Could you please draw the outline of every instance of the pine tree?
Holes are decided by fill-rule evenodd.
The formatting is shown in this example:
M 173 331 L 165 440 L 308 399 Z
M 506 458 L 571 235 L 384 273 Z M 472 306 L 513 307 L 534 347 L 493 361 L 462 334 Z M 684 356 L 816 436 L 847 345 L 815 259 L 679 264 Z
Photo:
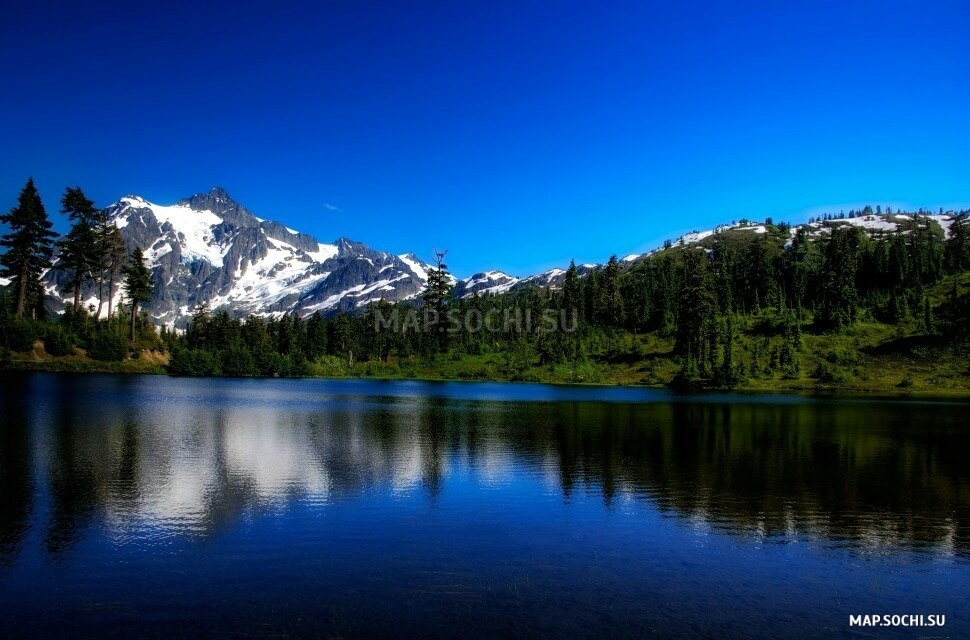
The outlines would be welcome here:
M 62 199 L 62 213 L 67 214 L 73 224 L 67 235 L 57 243 L 60 250 L 57 268 L 71 273 L 63 292 L 68 293 L 73 292 L 73 301 L 75 312 L 80 308 L 81 290 L 84 284 L 92 280 L 98 267 L 98 249 L 94 226 L 97 212 L 92 201 L 86 197 L 80 187 L 72 188 L 68 187 Z
M 126 245 L 119 229 L 115 226 L 111 226 L 107 236 L 107 241 L 103 248 L 105 271 L 108 276 L 108 310 L 109 316 L 113 311 L 114 289 L 116 278 L 124 267 L 128 256 Z M 98 317 L 100 317 L 101 310 L 99 305 Z
M 113 238 L 113 231 L 116 227 L 109 223 L 107 211 L 101 209 L 95 213 L 93 224 L 93 231 L 95 239 L 95 246 L 96 264 L 94 268 L 94 278 L 97 286 L 98 304 L 96 317 L 100 318 L 104 305 L 105 294 L 104 290 L 105 280 L 109 263 L 110 249 L 110 244 Z M 126 250 L 123 257 L 127 258 Z M 111 310 L 109 305 L 109 315 Z
M 0 222 L 8 225 L 11 230 L 0 239 L 0 246 L 6 248 L 6 252 L 0 256 L 0 276 L 9 277 L 16 292 L 15 314 L 22 318 L 29 302 L 42 305 L 43 295 L 43 288 L 40 283 L 40 278 L 45 269 L 50 268 L 55 234 L 51 229 L 52 226 L 31 177 L 18 197 L 18 204 L 8 214 L 0 215 Z
M 434 310 L 435 316 L 432 326 L 437 336 L 437 345 L 440 352 L 446 351 L 448 338 L 446 312 L 447 303 L 451 297 L 452 285 L 447 272 L 447 265 L 443 262 L 447 251 L 435 250 L 435 267 L 428 271 L 428 279 L 423 298 L 426 309 Z
M 575 260 L 571 260 L 569 267 L 566 272 L 562 287 L 562 307 L 567 313 L 571 313 L 581 306 L 580 286 Z
M 838 228 L 834 230 L 826 248 L 825 259 L 822 269 L 822 274 L 820 307 L 816 319 L 820 326 L 826 329 L 839 330 L 854 323 L 858 304 L 858 295 L 855 284 L 858 265 L 859 246 L 862 235 L 861 229 L 854 228 Z
M 968 224 L 966 219 L 961 217 L 954 221 L 950 228 L 950 237 L 946 242 L 945 252 L 948 268 L 951 273 L 958 273 L 965 270 L 970 269 L 970 224 Z
M 135 339 L 137 317 L 139 304 L 150 301 L 153 288 L 151 273 L 145 264 L 141 247 L 135 247 L 130 256 L 129 263 L 122 269 L 125 276 L 124 288 L 131 305 L 130 339 L 133 343 Z
M 204 349 L 211 346 L 208 329 L 210 322 L 210 311 L 208 305 L 201 301 L 193 310 L 193 314 L 185 335 L 186 343 L 190 349 Z
M 622 319 L 622 302 L 620 294 L 620 276 L 619 263 L 615 255 L 612 255 L 603 270 L 600 280 L 598 307 L 599 315 L 604 323 L 610 326 L 619 326 Z
M 683 256 L 681 283 L 677 297 L 678 307 L 675 350 L 693 360 L 696 366 L 703 367 L 707 359 L 706 338 L 709 334 L 715 314 L 716 301 L 711 288 L 711 275 L 708 266 L 708 256 L 702 251 L 686 251 Z
M 327 349 L 327 338 L 326 323 L 322 316 L 319 312 L 315 312 L 308 320 L 306 324 L 307 338 L 307 344 L 306 355 L 309 360 L 314 361 L 320 356 L 326 353 Z

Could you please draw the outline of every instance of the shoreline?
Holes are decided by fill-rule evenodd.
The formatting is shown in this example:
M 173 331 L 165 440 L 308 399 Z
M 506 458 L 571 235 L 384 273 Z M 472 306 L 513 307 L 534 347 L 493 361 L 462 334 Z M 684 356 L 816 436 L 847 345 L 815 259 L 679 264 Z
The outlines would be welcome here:
M 800 395 L 816 398 L 849 399 L 877 399 L 927 401 L 964 401 L 970 403 L 970 388 L 901 388 L 897 386 L 870 385 L 866 386 L 840 386 L 821 383 L 812 384 L 810 379 L 788 381 L 778 380 L 776 384 L 746 384 L 731 388 L 699 385 L 690 389 L 678 388 L 673 384 L 653 384 L 624 381 L 559 381 L 546 379 L 470 378 L 421 375 L 384 375 L 361 372 L 338 375 L 310 375 L 286 377 L 270 376 L 186 376 L 171 374 L 165 366 L 143 359 L 107 362 L 67 357 L 46 359 L 16 358 L 0 370 L 4 373 L 98 374 L 117 375 L 161 375 L 173 377 L 224 379 L 362 380 L 381 381 L 405 381 L 455 383 L 535 384 L 566 387 L 586 387 L 648 389 L 670 392 L 688 397 L 709 394 L 750 395 Z

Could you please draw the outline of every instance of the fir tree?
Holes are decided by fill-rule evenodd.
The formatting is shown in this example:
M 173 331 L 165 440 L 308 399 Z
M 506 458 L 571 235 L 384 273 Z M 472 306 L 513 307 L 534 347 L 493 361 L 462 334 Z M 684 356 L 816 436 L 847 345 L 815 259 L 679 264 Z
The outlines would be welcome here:
M 20 193 L 17 205 L 8 214 L 0 215 L 0 222 L 8 225 L 11 230 L 0 239 L 0 246 L 6 248 L 6 252 L 0 256 L 0 275 L 10 278 L 16 294 L 15 315 L 22 318 L 29 303 L 43 305 L 43 288 L 40 283 L 42 272 L 51 266 L 54 232 L 38 193 L 31 178 Z
M 961 217 L 954 221 L 950 228 L 950 238 L 946 241 L 945 252 L 948 269 L 953 273 L 958 273 L 965 270 L 970 269 L 970 226 L 965 218 Z
M 447 251 L 435 250 L 435 267 L 428 271 L 428 279 L 423 298 L 426 309 L 434 310 L 434 318 L 431 326 L 437 336 L 437 344 L 439 351 L 443 352 L 447 350 L 447 330 L 446 307 L 451 295 L 452 285 L 447 272 L 447 265 L 443 262 Z
M 581 303 L 581 298 L 580 285 L 575 261 L 571 260 L 569 267 L 566 272 L 562 287 L 562 307 L 567 313 L 571 313 L 579 308 Z
M 73 301 L 75 312 L 80 308 L 81 290 L 84 284 L 92 280 L 99 264 L 98 248 L 94 225 L 97 212 L 92 201 L 86 197 L 80 187 L 72 188 L 68 187 L 62 199 L 62 212 L 74 223 L 67 235 L 57 243 L 60 251 L 57 267 L 70 274 L 64 289 L 64 293 L 73 293 Z
M 105 278 L 109 264 L 110 246 L 113 239 L 113 232 L 116 228 L 114 224 L 109 224 L 107 211 L 101 209 L 95 213 L 93 224 L 93 230 L 95 241 L 96 264 L 94 270 L 94 278 L 97 286 L 98 304 L 96 317 L 100 318 L 104 305 L 104 293 Z M 126 249 L 123 257 L 127 257 Z M 109 315 L 111 310 L 109 304 Z
M 714 319 L 716 302 L 712 291 L 708 257 L 703 251 L 686 251 L 683 256 L 681 283 L 679 292 L 675 350 L 691 359 L 699 367 L 704 366 L 707 360 L 706 337 L 710 334 L 711 324 Z
M 108 231 L 106 243 L 103 248 L 104 270 L 108 277 L 108 314 L 113 313 L 113 307 L 115 284 L 117 277 L 124 267 L 128 256 L 126 245 L 119 229 L 112 225 Z M 99 304 L 98 317 L 100 317 L 101 309 Z
M 622 318 L 622 302 L 620 294 L 620 275 L 619 264 L 616 256 L 612 255 L 604 268 L 600 279 L 599 296 L 599 315 L 607 326 L 619 326 Z
M 838 228 L 834 230 L 826 248 L 825 259 L 822 269 L 821 297 L 817 320 L 824 329 L 838 330 L 853 324 L 855 320 L 858 302 L 858 294 L 855 283 L 858 264 L 859 245 L 861 237 L 861 230 L 854 228 Z
M 309 360 L 315 360 L 320 356 L 326 353 L 327 347 L 327 341 L 326 324 L 321 314 L 317 311 L 308 319 L 306 324 L 307 342 L 306 355 Z
M 124 286 L 125 292 L 129 299 L 131 306 L 130 339 L 134 343 L 139 304 L 150 301 L 153 288 L 151 273 L 145 264 L 141 247 L 135 247 L 130 256 L 129 262 L 123 269 L 125 280 Z

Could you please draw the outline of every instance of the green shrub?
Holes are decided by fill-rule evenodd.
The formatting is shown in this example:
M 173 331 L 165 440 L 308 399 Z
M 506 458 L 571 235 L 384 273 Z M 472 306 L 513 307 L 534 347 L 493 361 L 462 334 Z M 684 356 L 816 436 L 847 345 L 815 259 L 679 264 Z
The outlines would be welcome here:
M 834 364 L 846 366 L 847 365 L 853 365 L 859 362 L 859 353 L 853 349 L 843 346 L 835 346 L 826 356 L 826 360 Z
M 91 344 L 88 354 L 92 359 L 103 361 L 119 361 L 124 359 L 127 354 L 127 342 L 123 337 L 115 333 L 101 330 L 94 333 L 91 338 Z
M 840 385 L 848 384 L 852 382 L 852 377 L 846 372 L 836 368 L 831 367 L 824 363 L 820 363 L 814 372 L 812 377 L 817 378 L 821 383 Z
M 251 377 L 259 374 L 256 363 L 252 355 L 243 347 L 234 346 L 224 350 L 220 354 L 220 366 L 222 375 L 237 377 Z
M 340 377 L 348 374 L 348 368 L 347 363 L 344 359 L 337 356 L 329 355 L 325 355 L 317 359 L 317 361 L 310 366 L 310 374 L 325 377 Z
M 302 371 L 306 368 L 302 365 L 306 360 L 300 361 L 291 354 L 290 355 L 280 356 L 277 361 L 277 367 L 270 375 L 282 377 L 294 377 L 306 374 Z
M 51 356 L 61 356 L 72 355 L 74 352 L 73 343 L 70 335 L 59 326 L 54 326 L 49 329 L 44 339 L 45 349 Z
M 365 366 L 364 371 L 364 376 L 384 378 L 400 376 L 400 368 L 395 364 L 378 361 L 368 361 Z M 462 377 L 460 371 L 457 377 Z
M 221 374 L 219 362 L 212 353 L 199 349 L 183 349 L 172 352 L 169 367 L 169 372 L 174 375 L 191 376 L 217 376 Z
M 23 352 L 30 351 L 33 347 L 34 343 L 38 336 L 38 329 L 35 323 L 24 319 L 14 318 L 9 321 L 4 328 L 4 343 L 12 352 Z

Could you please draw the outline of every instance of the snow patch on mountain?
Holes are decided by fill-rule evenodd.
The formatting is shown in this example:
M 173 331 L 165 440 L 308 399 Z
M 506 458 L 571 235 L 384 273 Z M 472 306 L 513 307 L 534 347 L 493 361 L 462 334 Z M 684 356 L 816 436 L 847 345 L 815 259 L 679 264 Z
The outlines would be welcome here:
M 164 230 L 165 223 L 171 225 L 182 244 L 182 258 L 189 261 L 202 259 L 214 264 L 220 264 L 228 248 L 228 243 L 222 245 L 215 240 L 212 229 L 223 221 L 211 211 L 197 211 L 183 205 L 165 206 L 145 203 Z
M 862 217 L 848 219 L 844 220 L 849 224 L 871 230 L 894 231 L 898 228 L 898 224 L 889 220 L 881 216 L 870 215 Z
M 476 274 L 464 280 L 460 281 L 459 286 L 460 289 L 458 293 L 459 297 L 466 298 L 476 295 L 498 294 L 507 292 L 517 284 L 520 279 L 500 271 L 493 270 Z
M 359 284 L 336 293 L 317 303 L 305 307 L 306 312 L 326 311 L 334 308 L 343 301 L 348 298 L 353 300 L 353 307 L 359 308 L 382 299 L 386 299 L 384 295 L 367 298 L 370 294 L 379 293 L 385 294 L 396 290 L 391 283 L 400 281 L 408 277 L 407 273 L 396 277 L 377 281 L 368 285 Z
M 767 233 L 767 228 L 763 225 L 756 225 L 754 226 L 744 226 L 738 227 L 738 230 L 747 231 L 751 231 L 756 234 L 762 234 Z
M 247 310 L 258 314 L 258 306 L 275 305 L 288 296 L 299 297 L 327 278 L 331 272 L 307 274 L 307 262 L 303 258 L 306 254 L 291 245 L 278 241 L 266 242 L 267 250 L 265 255 L 252 262 L 241 260 L 234 270 L 234 285 L 224 294 L 214 296 L 209 303 L 213 308 L 228 307 Z
M 710 236 L 714 235 L 715 231 L 713 230 L 701 231 L 703 232 L 694 231 L 685 235 L 678 239 L 676 244 L 682 245 L 699 242 Z
M 426 282 L 428 278 L 428 274 L 427 265 L 422 264 L 413 254 L 401 254 L 403 255 L 396 256 L 409 267 L 414 274 L 418 276 L 421 280 Z

